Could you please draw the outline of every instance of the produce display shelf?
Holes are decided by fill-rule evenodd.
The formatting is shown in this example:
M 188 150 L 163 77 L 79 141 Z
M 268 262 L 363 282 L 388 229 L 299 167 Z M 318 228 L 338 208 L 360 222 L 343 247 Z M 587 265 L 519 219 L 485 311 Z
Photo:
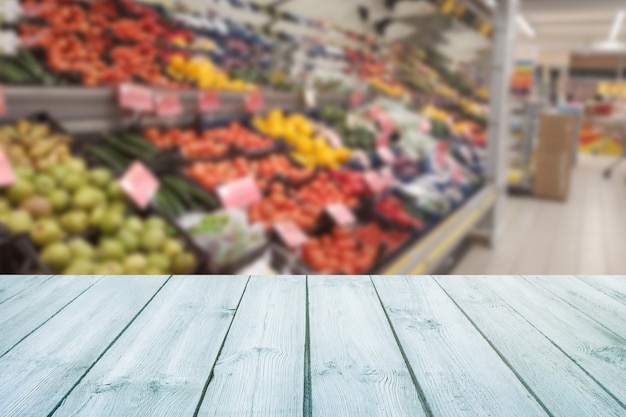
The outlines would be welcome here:
M 53 118 L 62 122 L 70 133 L 87 133 L 118 129 L 130 123 L 145 125 L 183 124 L 192 122 L 198 115 L 198 91 L 176 91 L 182 105 L 182 115 L 174 117 L 160 118 L 151 115 L 137 116 L 118 107 L 116 89 L 112 87 L 91 88 L 75 87 L 24 87 L 6 86 L 4 90 L 8 111 L 7 116 L 0 116 L 0 122 L 30 115 L 44 110 Z M 246 93 L 219 92 L 219 109 L 213 112 L 203 114 L 203 117 L 212 118 L 231 117 L 245 114 L 244 101 Z M 277 107 L 294 111 L 303 111 L 306 107 L 301 93 L 285 93 L 267 90 L 263 90 L 262 94 L 265 110 Z M 321 105 L 332 104 L 347 105 L 349 101 L 349 93 L 323 93 L 316 96 L 316 104 Z
M 428 274 L 437 269 L 441 262 L 476 226 L 493 206 L 497 196 L 497 191 L 494 185 L 488 184 L 460 208 L 414 246 L 410 248 L 391 265 L 382 272 L 385 275 L 404 274 L 415 275 Z

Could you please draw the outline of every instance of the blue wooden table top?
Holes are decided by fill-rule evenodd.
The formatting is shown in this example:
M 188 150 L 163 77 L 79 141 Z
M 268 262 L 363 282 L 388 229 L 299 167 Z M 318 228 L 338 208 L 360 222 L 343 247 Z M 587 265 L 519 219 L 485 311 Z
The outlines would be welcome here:
M 0 276 L 0 416 L 266 416 L 270 417 L 351 416 L 463 417 L 468 416 L 520 417 L 626 417 L 626 277 L 543 277 L 269 276 L 106 276 L 80 277 L 58 276 Z

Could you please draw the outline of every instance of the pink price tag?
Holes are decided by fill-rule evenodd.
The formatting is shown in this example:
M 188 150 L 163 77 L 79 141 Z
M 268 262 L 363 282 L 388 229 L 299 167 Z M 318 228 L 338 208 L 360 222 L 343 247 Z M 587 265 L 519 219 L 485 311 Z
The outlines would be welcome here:
M 141 162 L 135 160 L 120 179 L 119 184 L 131 200 L 142 210 L 146 208 L 154 195 L 157 191 L 160 185 L 158 180 L 149 169 L 144 166 Z
M 359 91 L 355 91 L 351 93 L 350 98 L 350 102 L 352 106 L 359 106 L 362 102 L 362 95 Z
M 395 160 L 395 156 L 391 150 L 386 146 L 382 146 L 377 149 L 377 153 L 383 162 L 387 163 L 388 164 L 392 164 Z
M 198 93 L 198 106 L 201 112 L 205 112 L 216 111 L 220 106 L 218 93 L 215 91 L 202 91 Z
M 245 96 L 244 100 L 244 104 L 246 109 L 249 113 L 254 113 L 262 109 L 264 104 L 262 94 L 260 90 L 255 91 L 251 92 Z
M 426 134 L 430 133 L 432 128 L 431 123 L 427 120 L 422 120 L 419 125 L 419 131 Z
M 381 180 L 384 185 L 384 187 L 389 187 L 394 185 L 395 183 L 395 178 L 392 171 L 390 167 L 382 167 L 384 168 L 380 169 L 379 173 Z
M 446 157 L 445 152 L 439 151 L 437 151 L 435 155 L 435 162 L 439 165 L 444 165 L 446 162 Z
M 386 114 L 381 112 L 378 116 L 377 119 L 383 130 L 383 131 L 387 132 L 391 132 L 393 129 L 393 123 L 390 117 Z
M 337 225 L 342 226 L 349 226 L 355 224 L 356 220 L 353 214 L 345 205 L 341 204 L 332 204 L 327 206 L 326 206 L 325 210 Z
M 324 133 L 328 140 L 330 144 L 334 147 L 342 147 L 343 145 L 341 139 L 334 131 L 330 129 L 326 129 Z
M 180 115 L 183 112 L 181 103 L 178 95 L 174 93 L 166 93 L 164 94 L 157 94 L 154 96 L 155 102 L 155 107 L 157 116 L 162 117 L 171 117 Z
M 459 166 L 455 164 L 452 168 L 451 175 L 453 181 L 459 183 L 463 181 L 464 177 L 463 173 Z
M 8 114 L 7 113 L 7 108 L 6 99 L 4 91 L 4 87 L 0 85 L 0 116 Z
M 366 153 L 362 150 L 359 149 L 352 152 L 352 154 L 353 158 L 364 166 L 364 167 L 369 168 L 370 166 L 370 160 Z
M 218 187 L 217 192 L 219 198 L 224 208 L 244 208 L 252 203 L 261 199 L 261 193 L 252 175 L 247 177 L 233 181 Z
M 120 84 L 118 91 L 118 102 L 121 108 L 137 111 L 149 112 L 153 110 L 154 106 L 153 98 L 153 94 L 151 90 L 147 88 L 128 84 Z
M 12 184 L 16 181 L 16 177 L 11 164 L 5 153 L 3 148 L 0 148 L 0 186 L 7 186 Z
M 380 177 L 378 172 L 374 171 L 369 171 L 364 174 L 364 178 L 369 189 L 375 194 L 377 194 L 383 191 L 385 187 L 381 177 Z
M 389 134 L 385 133 L 382 133 L 377 137 L 376 142 L 376 147 L 379 148 L 388 146 L 389 142 Z
M 283 222 L 272 225 L 275 231 L 283 242 L 290 248 L 293 249 L 297 248 L 303 244 L 307 241 L 307 237 L 303 231 L 295 224 L 292 222 Z

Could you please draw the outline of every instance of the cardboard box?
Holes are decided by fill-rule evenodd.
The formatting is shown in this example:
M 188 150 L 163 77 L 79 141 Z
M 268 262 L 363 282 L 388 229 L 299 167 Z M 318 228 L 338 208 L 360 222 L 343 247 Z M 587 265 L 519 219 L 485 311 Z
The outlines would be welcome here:
M 569 193 L 571 178 L 571 173 L 572 157 L 571 153 L 560 152 L 558 153 L 540 153 L 536 154 L 534 162 L 533 189 L 533 194 L 538 197 L 553 198 L 563 201 L 567 200 Z
M 537 149 L 539 153 L 554 153 L 565 152 L 569 153 L 573 152 L 574 146 L 579 136 L 575 133 L 576 125 L 576 116 L 572 115 L 543 114 L 540 119 L 540 123 L 538 133 Z

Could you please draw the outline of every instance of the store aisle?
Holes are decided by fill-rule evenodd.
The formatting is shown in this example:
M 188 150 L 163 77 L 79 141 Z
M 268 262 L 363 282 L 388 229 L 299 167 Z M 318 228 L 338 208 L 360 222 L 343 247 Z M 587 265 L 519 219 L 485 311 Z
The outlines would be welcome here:
M 572 189 L 569 200 L 564 204 L 558 202 L 527 197 L 512 196 L 508 197 L 502 237 L 497 248 L 491 249 L 477 245 L 471 248 L 454 270 L 454 274 L 618 274 L 626 272 L 626 162 L 617 169 L 610 180 L 604 179 L 601 173 L 615 158 L 609 157 L 582 155 L 578 165 L 574 170 Z

